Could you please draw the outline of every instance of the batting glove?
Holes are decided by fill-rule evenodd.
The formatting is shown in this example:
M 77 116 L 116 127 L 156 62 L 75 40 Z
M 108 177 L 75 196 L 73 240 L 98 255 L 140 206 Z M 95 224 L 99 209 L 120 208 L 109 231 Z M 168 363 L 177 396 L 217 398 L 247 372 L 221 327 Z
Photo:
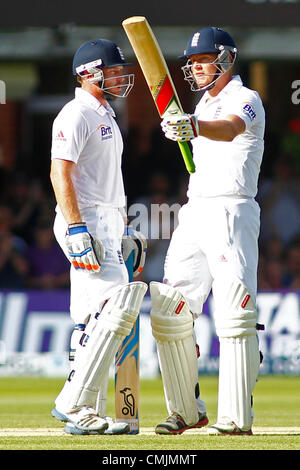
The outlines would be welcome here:
M 147 241 L 144 235 L 140 232 L 136 231 L 130 227 L 126 227 L 125 233 L 122 240 L 122 253 L 125 263 L 133 250 L 134 252 L 133 273 L 133 277 L 137 277 L 142 271 L 145 263 L 147 248 Z
M 182 114 L 184 115 L 171 116 L 165 117 L 161 123 L 162 129 L 168 139 L 179 142 L 189 141 L 189 140 L 193 139 L 199 135 L 199 124 L 198 119 L 196 115 Z
M 101 268 L 101 263 L 105 258 L 105 250 L 101 242 L 93 238 L 89 233 L 85 221 L 80 223 L 70 224 L 66 235 L 66 243 L 68 250 L 70 260 L 75 269 L 81 269 L 93 273 L 99 273 Z

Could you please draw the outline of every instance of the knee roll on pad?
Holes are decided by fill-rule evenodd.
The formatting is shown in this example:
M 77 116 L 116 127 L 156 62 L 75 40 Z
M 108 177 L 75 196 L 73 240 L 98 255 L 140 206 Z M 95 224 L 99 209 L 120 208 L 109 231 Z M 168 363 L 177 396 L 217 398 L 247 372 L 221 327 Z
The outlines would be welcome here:
M 152 302 L 152 309 L 150 313 L 152 331 L 157 343 L 158 355 L 163 382 L 167 406 L 169 413 L 175 412 L 181 416 L 187 424 L 192 425 L 198 421 L 198 412 L 195 397 L 195 389 L 198 379 L 198 368 L 193 326 L 193 317 L 183 296 L 175 289 L 165 284 L 154 282 L 150 282 L 150 290 Z
M 257 312 L 255 304 L 247 288 L 238 280 L 228 281 L 223 279 L 222 282 L 214 282 L 215 319 L 216 332 L 219 337 L 235 337 L 256 335 Z
M 141 305 L 143 299 L 147 289 L 147 284 L 140 282 L 134 282 L 124 286 L 114 295 L 110 298 L 104 306 L 99 317 L 95 323 L 91 334 L 76 363 L 76 368 L 70 382 L 66 384 L 56 402 L 57 407 L 60 400 L 62 401 L 61 409 L 70 410 L 80 406 L 86 405 L 95 407 L 98 393 L 101 381 L 105 378 L 112 362 L 125 337 L 130 333 L 138 315 Z

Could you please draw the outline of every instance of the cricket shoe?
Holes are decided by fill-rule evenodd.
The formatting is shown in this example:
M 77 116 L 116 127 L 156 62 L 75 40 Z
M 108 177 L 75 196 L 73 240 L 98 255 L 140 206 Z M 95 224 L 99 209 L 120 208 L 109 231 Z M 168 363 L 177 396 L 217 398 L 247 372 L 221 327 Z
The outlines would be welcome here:
M 207 434 L 212 435 L 251 435 L 253 434 L 251 428 L 248 430 L 242 430 L 233 422 L 226 424 L 220 424 L 216 423 L 215 425 L 210 426 L 207 430 Z
M 78 430 L 83 431 L 94 432 L 94 431 L 98 433 L 103 432 L 109 427 L 109 424 L 105 418 L 101 418 L 93 408 L 86 406 L 80 408 L 68 413 L 63 413 L 55 408 L 51 411 L 52 416 L 61 421 L 69 423 L 74 425 Z
M 124 422 L 115 422 L 111 417 L 107 416 L 105 418 L 108 423 L 108 427 L 104 432 L 104 434 L 108 435 L 112 435 L 127 434 L 130 432 L 130 426 L 128 423 Z
M 197 423 L 193 425 L 187 425 L 181 416 L 174 413 L 168 417 L 166 421 L 156 426 L 155 431 L 156 434 L 172 435 L 181 434 L 185 431 L 189 429 L 195 428 L 199 428 L 203 427 L 207 425 L 209 421 L 205 413 L 201 414 L 199 412 L 199 419 Z
M 128 434 L 130 430 L 129 424 L 122 422 L 114 422 L 111 417 L 105 417 L 106 422 L 107 421 L 108 425 L 107 429 L 101 431 L 87 430 L 78 429 L 73 423 L 68 422 L 65 427 L 64 430 L 66 433 L 74 435 L 95 435 L 99 434 L 110 435 L 115 435 Z
M 66 434 L 77 435 L 102 435 L 106 432 L 103 430 L 94 430 L 80 429 L 74 424 L 70 422 L 68 422 L 64 428 L 64 432 L 68 433 Z

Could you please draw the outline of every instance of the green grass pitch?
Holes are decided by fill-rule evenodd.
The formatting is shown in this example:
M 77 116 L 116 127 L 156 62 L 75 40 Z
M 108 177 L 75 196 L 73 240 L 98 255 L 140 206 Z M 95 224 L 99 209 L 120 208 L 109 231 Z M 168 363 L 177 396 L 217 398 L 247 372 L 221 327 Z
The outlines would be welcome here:
M 140 387 L 140 418 L 141 434 L 134 436 L 71 436 L 63 433 L 63 424 L 54 419 L 50 414 L 54 401 L 64 382 L 62 379 L 42 378 L 0 378 L 0 450 L 102 450 L 162 450 L 166 451 L 183 450 L 277 450 L 300 450 L 300 376 L 261 376 L 257 384 L 254 395 L 254 405 L 255 419 L 253 436 L 207 436 L 203 430 L 197 433 L 186 433 L 176 436 L 158 436 L 154 434 L 153 427 L 166 417 L 166 411 L 161 380 L 142 380 Z M 202 399 L 206 400 L 210 424 L 215 422 L 217 410 L 217 376 L 200 376 L 199 380 Z M 113 416 L 113 382 L 111 379 L 109 386 L 108 414 Z

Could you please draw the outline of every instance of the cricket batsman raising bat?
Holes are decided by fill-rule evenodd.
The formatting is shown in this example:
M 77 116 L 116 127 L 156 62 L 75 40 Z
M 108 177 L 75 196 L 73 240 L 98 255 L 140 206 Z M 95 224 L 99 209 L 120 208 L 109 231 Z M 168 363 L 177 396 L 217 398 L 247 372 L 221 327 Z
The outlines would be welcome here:
M 182 107 L 166 63 L 154 34 L 145 17 L 139 16 L 134 16 L 123 21 L 122 24 L 134 51 L 142 70 L 158 111 L 161 118 L 166 118 L 169 116 L 183 115 Z M 188 142 L 178 142 L 186 167 L 189 173 L 193 173 L 195 168 Z
M 255 199 L 264 146 L 265 113 L 258 93 L 244 86 L 240 77 L 233 74 L 233 66 L 237 56 L 237 47 L 229 33 L 217 27 L 206 27 L 196 31 L 189 39 L 182 57 L 184 78 L 194 92 L 203 91 L 193 114 L 163 115 L 162 128 L 166 138 L 181 142 L 192 140 L 196 171 L 189 176 L 188 201 L 180 210 L 179 223 L 172 236 L 165 263 L 163 282 L 150 282 L 152 308 L 150 315 L 153 334 L 156 340 L 168 417 L 155 428 L 156 434 L 179 434 L 190 428 L 199 428 L 208 424 L 206 405 L 200 397 L 196 347 L 193 325 L 202 311 L 204 303 L 212 290 L 215 310 L 213 315 L 220 346 L 219 370 L 218 411 L 217 422 L 208 428 L 208 434 L 251 435 L 253 420 L 253 393 L 259 372 L 260 360 L 257 332 L 257 317 L 256 300 L 259 226 L 259 208 Z M 129 35 L 139 53 L 138 58 L 142 68 L 146 69 L 150 86 L 154 85 L 149 69 L 155 70 L 158 61 L 154 46 L 146 47 L 148 43 L 141 32 L 147 29 L 145 23 L 131 19 L 125 28 L 136 27 Z

